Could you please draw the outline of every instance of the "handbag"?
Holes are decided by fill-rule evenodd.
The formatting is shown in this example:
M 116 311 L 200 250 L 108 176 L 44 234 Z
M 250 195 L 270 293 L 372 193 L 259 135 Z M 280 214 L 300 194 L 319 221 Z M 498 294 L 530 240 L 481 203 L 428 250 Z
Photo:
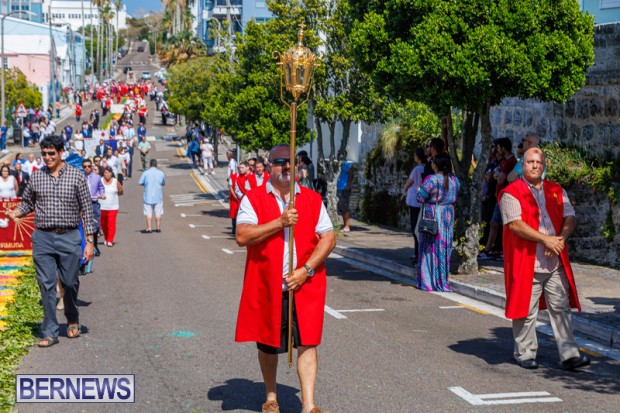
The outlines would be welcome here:
M 434 215 L 434 209 L 433 212 L 433 218 L 428 218 L 422 217 L 418 225 L 418 231 L 425 234 L 430 235 L 437 235 L 438 231 L 438 223 Z M 437 205 L 437 197 L 435 203 L 435 209 Z M 424 204 L 423 206 L 423 212 L 424 210 Z

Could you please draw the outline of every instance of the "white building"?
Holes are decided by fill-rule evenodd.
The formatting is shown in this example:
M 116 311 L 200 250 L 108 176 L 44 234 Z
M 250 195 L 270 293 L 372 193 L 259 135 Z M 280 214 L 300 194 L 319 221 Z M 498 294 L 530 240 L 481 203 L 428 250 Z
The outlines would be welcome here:
M 56 94 L 56 99 L 60 99 L 60 90 L 67 86 L 82 86 L 84 80 L 82 75 L 83 59 L 85 52 L 83 39 L 80 34 L 65 27 L 51 26 L 51 32 L 48 24 L 9 17 L 4 21 L 4 59 L 7 68 L 19 68 L 30 82 L 35 84 L 43 95 L 44 106 L 53 101 L 53 89 Z
M 90 24 L 97 25 L 99 21 L 99 14 L 98 7 L 90 1 L 84 0 L 43 0 L 43 6 L 44 20 L 48 22 L 48 14 L 51 14 L 52 21 L 58 23 L 67 23 L 71 25 L 72 30 L 77 30 L 84 25 L 87 26 Z M 118 13 L 118 21 L 117 18 L 117 11 L 113 2 L 110 4 L 114 12 L 114 16 L 110 22 L 117 33 L 119 29 L 126 29 L 128 15 L 124 4 Z

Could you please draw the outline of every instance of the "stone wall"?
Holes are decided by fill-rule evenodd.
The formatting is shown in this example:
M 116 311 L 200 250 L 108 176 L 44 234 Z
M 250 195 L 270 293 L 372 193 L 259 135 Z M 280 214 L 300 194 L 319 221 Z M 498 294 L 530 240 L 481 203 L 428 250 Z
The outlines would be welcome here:
M 524 100 L 513 98 L 505 99 L 500 106 L 493 108 L 491 112 L 491 120 L 494 137 L 510 137 L 516 145 L 528 131 L 536 131 L 546 141 L 556 141 L 581 147 L 591 154 L 612 159 L 620 159 L 620 125 L 618 121 L 620 114 L 620 23 L 598 25 L 595 30 L 595 63 L 588 71 L 586 85 L 567 102 L 563 104 L 544 103 L 533 99 Z
M 575 209 L 577 220 L 577 227 L 569 242 L 571 257 L 578 260 L 614 267 L 620 267 L 620 204 L 611 205 L 609 198 L 606 194 L 595 191 L 590 187 L 585 185 L 578 185 L 567 190 L 568 195 Z M 601 228 L 606 224 L 610 208 L 616 235 L 612 241 L 603 236 Z

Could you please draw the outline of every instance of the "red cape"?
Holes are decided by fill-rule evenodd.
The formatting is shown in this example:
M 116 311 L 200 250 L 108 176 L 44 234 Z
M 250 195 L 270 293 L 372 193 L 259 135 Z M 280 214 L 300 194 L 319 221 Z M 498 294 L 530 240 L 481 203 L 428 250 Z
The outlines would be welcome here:
M 235 339 L 237 342 L 252 341 L 275 347 L 280 347 L 282 292 L 282 274 L 284 251 L 284 229 L 259 244 L 246 247 L 248 251 L 243 289 L 239 309 Z M 315 269 L 315 275 L 307 280 L 294 295 L 302 346 L 320 345 L 322 335 L 326 288 L 326 274 L 324 264 Z M 297 268 L 301 268 L 309 258 L 318 243 L 319 239 L 315 231 L 320 215 L 322 199 L 317 193 L 302 186 L 295 198 L 295 207 L 298 211 L 299 219 L 294 230 L 295 246 L 297 253 Z M 257 214 L 260 225 L 269 222 L 281 216 L 274 194 L 266 192 L 266 186 L 262 186 L 248 191 L 247 196 Z
M 505 312 L 506 317 L 510 319 L 516 319 L 528 317 L 533 284 L 536 249 L 536 242 L 523 239 L 511 232 L 508 225 L 504 225 L 503 238 L 505 280 L 506 296 L 507 302 Z M 512 183 L 501 192 L 498 198 L 498 203 L 506 192 L 521 202 L 522 220 L 535 230 L 539 229 L 540 212 L 529 187 L 521 178 Z M 543 185 L 545 196 L 546 207 L 557 235 L 560 234 L 564 220 L 563 215 L 563 192 L 561 186 L 551 181 L 544 181 Z M 571 265 L 568 255 L 568 249 L 566 246 L 560 255 L 561 261 L 570 285 L 569 301 L 571 308 L 576 308 L 581 311 Z M 542 294 L 539 309 L 546 309 L 546 303 Z

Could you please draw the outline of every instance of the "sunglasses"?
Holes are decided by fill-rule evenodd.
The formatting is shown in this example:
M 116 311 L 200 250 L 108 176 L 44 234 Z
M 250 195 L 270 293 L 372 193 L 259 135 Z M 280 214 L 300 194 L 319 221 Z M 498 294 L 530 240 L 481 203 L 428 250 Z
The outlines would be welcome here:
M 41 151 L 41 156 L 43 157 L 48 156 L 52 157 L 57 155 L 57 152 L 55 151 Z
M 273 166 L 283 166 L 290 162 L 290 158 L 279 158 L 272 160 L 272 162 L 271 162 Z
M 83 165 L 83 168 L 92 168 L 92 165 Z

